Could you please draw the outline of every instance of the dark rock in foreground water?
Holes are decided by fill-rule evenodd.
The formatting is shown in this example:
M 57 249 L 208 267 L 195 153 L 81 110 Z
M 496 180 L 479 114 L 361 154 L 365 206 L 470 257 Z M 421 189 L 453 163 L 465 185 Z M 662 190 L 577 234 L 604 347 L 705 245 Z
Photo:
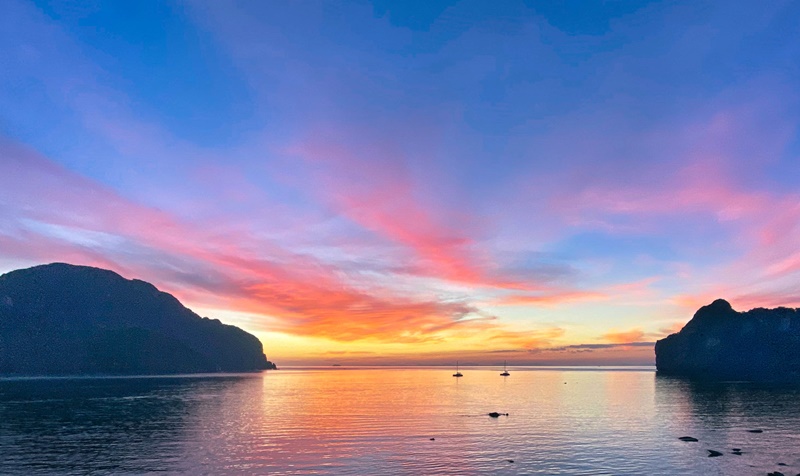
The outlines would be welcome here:
M 682 436 L 684 437 L 679 437 L 678 439 L 685 442 L 696 442 L 700 441 L 696 438 L 687 436 Z
M 500 416 L 507 416 L 510 414 L 506 413 L 491 412 L 487 415 L 493 418 L 497 418 Z
M 0 374 L 37 375 L 68 375 L 111 374 L 115 375 L 258 371 L 275 367 L 265 357 L 261 343 L 256 337 L 234 326 L 226 325 L 215 319 L 202 318 L 182 305 L 176 298 L 143 281 L 126 279 L 111 271 L 96 268 L 63 264 L 52 264 L 10 272 L 0 277 Z
M 720 452 L 715 450 L 707 450 L 709 453 L 708 457 L 718 457 L 723 455 L 724 454 Z
M 744 312 L 735 312 L 727 301 L 719 299 L 699 310 L 680 332 L 657 341 L 655 348 L 658 374 L 710 380 L 787 381 L 800 382 L 800 312 L 796 309 L 785 308 L 767 309 L 759 308 Z

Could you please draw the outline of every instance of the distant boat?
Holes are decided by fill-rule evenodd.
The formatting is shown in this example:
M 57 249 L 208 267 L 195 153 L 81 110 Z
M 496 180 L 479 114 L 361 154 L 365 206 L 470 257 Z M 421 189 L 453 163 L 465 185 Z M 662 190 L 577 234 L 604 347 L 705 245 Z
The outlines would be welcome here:
M 509 376 L 510 374 L 506 369 L 506 363 L 504 360 L 504 371 L 499 375 L 504 376 Z
M 457 363 L 457 370 L 455 374 L 453 374 L 453 377 L 462 377 L 463 375 L 463 374 L 459 372 L 458 360 Z

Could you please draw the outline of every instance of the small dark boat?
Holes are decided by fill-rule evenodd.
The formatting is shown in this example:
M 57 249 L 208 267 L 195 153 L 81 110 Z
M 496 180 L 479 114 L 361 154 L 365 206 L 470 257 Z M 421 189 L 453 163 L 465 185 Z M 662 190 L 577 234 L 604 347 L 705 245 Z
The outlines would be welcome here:
M 506 369 L 506 363 L 504 360 L 504 371 L 499 375 L 504 376 L 509 376 L 510 374 Z
M 458 361 L 457 364 L 457 370 L 455 374 L 453 374 L 453 377 L 462 377 L 463 375 L 463 374 L 459 372 L 458 365 Z

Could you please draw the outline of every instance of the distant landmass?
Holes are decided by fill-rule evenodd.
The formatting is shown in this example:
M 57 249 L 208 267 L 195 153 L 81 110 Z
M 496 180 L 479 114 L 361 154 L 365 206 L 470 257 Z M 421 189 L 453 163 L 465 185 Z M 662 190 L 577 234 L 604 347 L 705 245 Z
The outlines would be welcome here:
M 32 375 L 143 374 L 158 374 L 257 371 L 276 367 L 264 355 L 261 342 L 254 336 L 235 326 L 226 325 L 215 319 L 202 318 L 184 306 L 174 297 L 143 281 L 126 279 L 111 271 L 97 268 L 57 263 L 13 271 L 0 276 L 0 374 Z
M 691 320 L 677 333 L 657 341 L 655 348 L 658 374 L 712 380 L 783 381 L 800 381 L 800 313 L 798 309 L 784 308 L 769 309 L 759 308 L 744 312 L 736 312 L 727 301 L 720 299 L 699 309 Z

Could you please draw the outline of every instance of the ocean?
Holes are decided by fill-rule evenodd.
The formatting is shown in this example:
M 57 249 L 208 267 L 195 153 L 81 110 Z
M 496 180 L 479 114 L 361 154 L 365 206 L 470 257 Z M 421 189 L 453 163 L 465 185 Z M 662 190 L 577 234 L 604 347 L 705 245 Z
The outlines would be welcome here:
M 499 376 L 503 368 L 462 367 L 463 378 L 453 378 L 454 369 L 430 367 L 335 367 L 327 368 L 289 368 L 257 374 L 240 374 L 109 378 L 0 378 L 0 474 L 224 474 L 435 475 L 439 474 L 624 475 L 764 475 L 775 470 L 793 476 L 800 473 L 800 389 L 739 383 L 704 384 L 657 376 L 653 368 L 573 368 L 509 367 L 510 377 Z M 489 412 L 509 413 L 493 418 Z M 699 441 L 681 441 L 686 435 Z M 711 449 L 722 456 L 709 457 Z

